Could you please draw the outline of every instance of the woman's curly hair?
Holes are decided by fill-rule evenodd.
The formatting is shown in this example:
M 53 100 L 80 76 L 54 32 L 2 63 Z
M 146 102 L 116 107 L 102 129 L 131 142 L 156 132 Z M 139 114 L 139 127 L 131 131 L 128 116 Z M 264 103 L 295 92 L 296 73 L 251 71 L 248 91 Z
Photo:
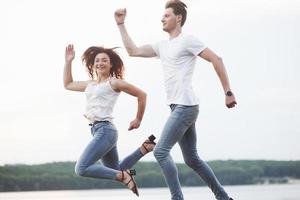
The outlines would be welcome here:
M 120 56 L 113 50 L 117 48 L 107 48 L 95 46 L 91 46 L 93 47 L 89 47 L 83 54 L 81 58 L 82 58 L 82 62 L 84 63 L 88 70 L 90 77 L 94 80 L 96 77 L 96 73 L 93 67 L 96 55 L 100 53 L 104 53 L 107 54 L 110 60 L 112 67 L 110 71 L 110 75 L 118 79 L 123 79 L 124 73 L 124 67 L 122 59 L 121 60 Z

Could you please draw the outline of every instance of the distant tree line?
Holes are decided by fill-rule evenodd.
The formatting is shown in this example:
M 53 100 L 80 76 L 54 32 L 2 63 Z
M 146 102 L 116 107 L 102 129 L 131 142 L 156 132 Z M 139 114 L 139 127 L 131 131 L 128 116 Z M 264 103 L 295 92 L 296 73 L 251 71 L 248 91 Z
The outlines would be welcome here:
M 0 166 L 0 192 L 9 191 L 21 191 L 44 190 L 59 190 L 82 189 L 120 188 L 125 187 L 115 181 L 78 177 L 74 172 L 75 162 L 57 162 L 37 165 L 8 165 Z M 224 185 L 236 185 L 251 184 L 274 183 L 285 183 L 292 179 L 300 179 L 300 161 L 278 161 L 256 160 L 230 160 L 224 161 L 219 160 L 207 162 L 213 170 L 220 181 Z M 136 180 L 139 187 L 166 187 L 160 168 L 156 162 L 140 162 L 134 166 L 137 172 Z M 184 164 L 177 164 L 181 183 L 184 186 L 200 186 L 205 185 L 196 173 Z

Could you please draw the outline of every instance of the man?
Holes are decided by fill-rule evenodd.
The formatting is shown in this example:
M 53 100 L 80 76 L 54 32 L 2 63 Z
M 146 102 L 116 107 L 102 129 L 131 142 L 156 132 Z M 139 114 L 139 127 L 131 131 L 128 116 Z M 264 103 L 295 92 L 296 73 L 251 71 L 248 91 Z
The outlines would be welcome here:
M 124 24 L 126 15 L 126 9 L 120 9 L 115 12 L 115 19 L 120 31 L 124 45 L 129 55 L 139 57 L 157 57 L 161 59 L 164 73 L 164 78 L 167 95 L 167 102 L 171 109 L 171 113 L 166 123 L 160 138 L 154 150 L 154 155 L 158 162 L 164 175 L 165 180 L 169 187 L 172 200 L 180 200 L 184 199 L 179 180 L 176 166 L 170 155 L 170 151 L 174 145 L 178 142 L 182 151 L 185 163 L 195 171 L 209 186 L 218 200 L 228 200 L 233 199 L 228 196 L 210 168 L 206 163 L 199 158 L 196 147 L 196 135 L 195 124 L 199 111 L 198 100 L 194 93 L 191 85 L 193 72 L 196 62 L 198 56 L 212 63 L 217 74 L 222 84 L 225 95 L 225 103 L 228 108 L 233 108 L 236 104 L 235 97 L 231 90 L 226 70 L 221 58 L 218 56 L 195 37 L 182 33 L 182 28 L 186 19 L 186 5 L 182 2 L 178 0 L 171 0 L 166 3 L 164 14 L 161 21 L 163 25 L 163 30 L 169 34 L 169 40 L 162 41 L 153 45 L 136 46 L 128 34 Z

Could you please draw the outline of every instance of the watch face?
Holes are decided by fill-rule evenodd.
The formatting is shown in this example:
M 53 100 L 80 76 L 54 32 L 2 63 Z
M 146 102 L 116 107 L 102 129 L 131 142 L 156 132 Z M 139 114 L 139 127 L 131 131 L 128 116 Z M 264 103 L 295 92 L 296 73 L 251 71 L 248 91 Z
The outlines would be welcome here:
M 232 96 L 234 94 L 230 91 L 227 91 L 226 94 L 226 96 Z

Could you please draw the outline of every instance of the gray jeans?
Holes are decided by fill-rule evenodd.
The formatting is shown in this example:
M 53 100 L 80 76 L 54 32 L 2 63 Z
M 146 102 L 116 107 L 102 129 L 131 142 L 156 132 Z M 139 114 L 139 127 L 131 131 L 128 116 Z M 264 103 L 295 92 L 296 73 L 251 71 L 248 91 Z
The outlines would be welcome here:
M 182 200 L 184 199 L 179 180 L 178 173 L 176 166 L 172 158 L 169 153 L 173 146 L 178 142 L 180 146 L 183 156 L 185 163 L 197 173 L 205 182 L 210 188 L 218 200 L 228 200 L 229 198 L 227 194 L 219 182 L 211 169 L 204 161 L 199 158 L 196 147 L 196 133 L 195 124 L 199 111 L 198 105 L 194 106 L 187 106 L 171 104 L 171 113 L 164 127 L 163 131 L 159 140 L 154 150 L 154 155 L 158 162 L 161 168 L 166 182 L 169 187 L 171 194 L 171 200 Z
M 94 178 L 111 179 L 115 179 L 117 173 L 121 170 L 130 169 L 143 155 L 138 147 L 132 154 L 128 156 L 120 163 L 117 148 L 117 144 L 118 134 L 116 129 L 114 125 L 110 122 L 104 121 L 106 122 L 100 122 L 96 124 L 91 127 L 91 133 L 93 138 L 87 146 L 80 157 L 76 164 L 75 169 L 76 174 L 80 176 L 90 177 Z M 101 161 L 101 163 L 96 161 Z

